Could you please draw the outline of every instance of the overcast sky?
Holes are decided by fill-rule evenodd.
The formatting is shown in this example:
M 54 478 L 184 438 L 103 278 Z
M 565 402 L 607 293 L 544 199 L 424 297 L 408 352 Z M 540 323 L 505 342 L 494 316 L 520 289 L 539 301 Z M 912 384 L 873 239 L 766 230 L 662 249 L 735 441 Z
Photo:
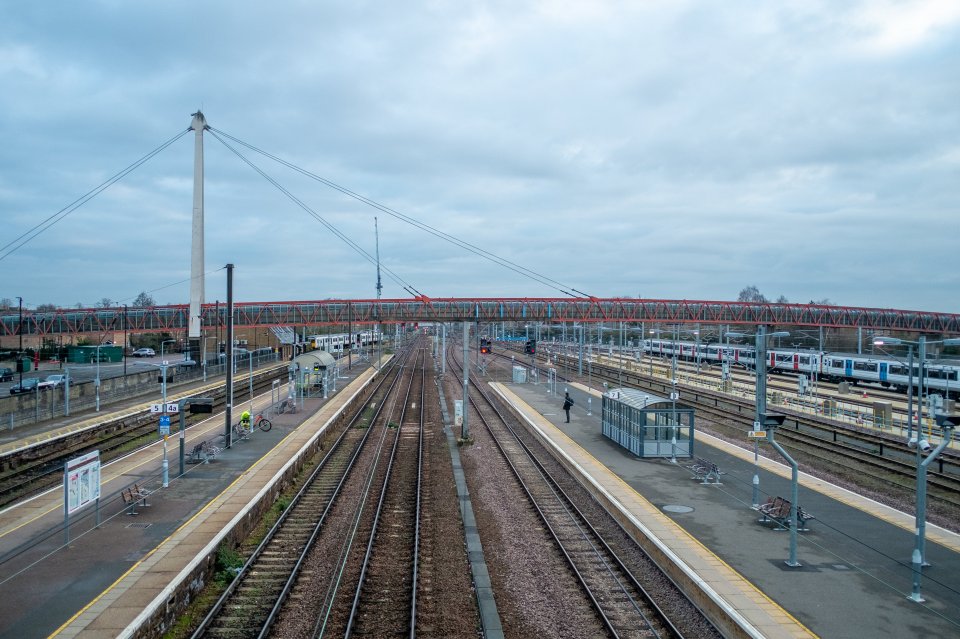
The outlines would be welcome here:
M 598 296 L 731 300 L 748 284 L 796 303 L 827 298 L 834 304 L 960 312 L 960 214 L 960 4 L 956 0 L 832 2 L 545 1 L 541 2 L 138 2 L 5 2 L 0 28 L 0 245 L 5 245 L 190 126 L 190 114 L 202 107 L 209 125 L 397 211 L 579 291 Z M 191 132 L 110 188 L 1 261 L 0 298 L 23 296 L 25 304 L 92 305 L 105 297 L 121 304 L 148 290 L 160 304 L 188 302 L 194 137 Z M 235 296 L 239 302 L 375 297 L 376 269 L 207 132 L 205 136 L 207 301 L 225 298 L 224 263 L 235 263 Z M 402 280 L 430 297 L 564 296 L 558 291 L 451 245 L 246 149 L 236 147 L 279 184 L 372 255 L 375 215 L 379 220 L 381 261 Z M 383 297 L 409 297 L 385 272 Z

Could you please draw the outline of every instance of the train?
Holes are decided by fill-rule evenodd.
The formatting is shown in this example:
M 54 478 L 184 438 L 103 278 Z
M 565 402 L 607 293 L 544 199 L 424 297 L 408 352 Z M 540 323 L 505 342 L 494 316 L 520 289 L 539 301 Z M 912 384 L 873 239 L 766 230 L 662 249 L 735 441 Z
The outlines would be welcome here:
M 490 354 L 492 351 L 492 341 L 487 338 L 480 338 L 480 354 Z
M 829 382 L 848 382 L 854 384 L 865 382 L 877 383 L 884 387 L 906 392 L 910 385 L 910 368 L 907 361 L 887 355 L 847 354 L 816 351 L 817 350 L 768 349 L 766 357 L 769 372 L 812 375 Z M 647 354 L 664 357 L 676 355 L 678 359 L 711 363 L 729 362 L 753 369 L 756 363 L 755 348 L 746 345 L 700 344 L 684 341 L 652 339 L 643 341 L 643 351 Z M 925 387 L 929 393 L 942 393 L 945 397 L 954 398 L 960 395 L 960 361 L 938 360 L 924 364 Z M 913 363 L 913 387 L 917 388 L 919 379 L 919 361 Z
M 307 336 L 307 341 L 315 349 L 322 350 L 334 354 L 343 354 L 346 347 L 355 350 L 375 345 L 380 342 L 383 334 L 379 331 L 361 331 L 363 332 L 316 335 Z

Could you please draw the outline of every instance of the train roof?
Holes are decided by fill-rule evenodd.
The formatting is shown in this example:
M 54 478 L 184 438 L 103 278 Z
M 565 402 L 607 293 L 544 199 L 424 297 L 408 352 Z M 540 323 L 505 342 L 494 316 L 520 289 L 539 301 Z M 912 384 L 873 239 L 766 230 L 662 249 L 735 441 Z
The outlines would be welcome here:
M 894 355 L 886 353 L 863 353 L 825 352 L 823 356 L 830 356 L 874 360 L 894 361 L 901 362 L 905 364 L 909 362 L 907 354 L 902 354 Z M 925 364 L 948 365 L 953 365 L 960 366 L 960 359 L 932 359 L 928 357 Z M 914 361 L 915 365 L 919 363 L 919 359 L 915 354 Z

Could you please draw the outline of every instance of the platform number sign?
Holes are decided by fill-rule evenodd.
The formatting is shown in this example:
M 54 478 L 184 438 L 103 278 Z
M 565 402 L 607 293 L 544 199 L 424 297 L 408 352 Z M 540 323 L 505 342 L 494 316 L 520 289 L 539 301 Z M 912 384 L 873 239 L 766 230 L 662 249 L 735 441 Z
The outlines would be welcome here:
M 159 432 L 161 436 L 168 436 L 170 432 L 170 415 L 161 415 L 160 418 L 159 428 Z

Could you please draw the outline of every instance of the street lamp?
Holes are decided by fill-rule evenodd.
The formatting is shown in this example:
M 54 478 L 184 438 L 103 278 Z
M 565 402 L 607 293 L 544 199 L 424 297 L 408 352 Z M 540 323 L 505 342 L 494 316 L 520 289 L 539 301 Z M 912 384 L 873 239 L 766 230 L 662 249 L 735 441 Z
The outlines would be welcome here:
M 167 343 L 174 343 L 177 341 L 174 339 L 170 339 L 168 340 L 163 340 L 161 343 L 161 361 L 164 361 L 163 358 L 164 345 Z
M 124 330 L 123 360 L 124 362 L 124 382 L 126 385 L 127 365 L 128 336 L 128 308 L 127 304 L 123 304 L 124 312 L 123 318 Z
M 96 398 L 96 412 L 100 412 L 100 387 L 101 383 L 100 376 L 100 349 L 102 345 L 98 343 L 96 347 L 96 378 L 95 382 Z
M 923 335 L 915 342 L 892 337 L 881 336 L 874 339 L 873 344 L 878 346 L 907 344 L 909 349 L 908 432 L 908 446 L 916 449 L 917 476 L 916 503 L 915 546 L 911 560 L 914 567 L 914 590 L 910 598 L 917 603 L 924 601 L 920 595 L 920 579 L 922 568 L 929 565 L 925 559 L 925 537 L 926 471 L 929 464 L 948 444 L 958 418 L 951 416 L 937 416 L 943 431 L 942 443 L 923 461 L 920 453 L 929 451 L 930 446 L 922 437 L 922 405 L 925 376 L 926 344 L 931 343 L 939 343 L 945 346 L 960 345 L 960 338 L 953 338 L 936 341 L 928 341 Z M 917 431 L 913 433 L 913 344 L 917 344 L 919 353 Z
M 22 360 L 23 356 L 23 298 L 18 296 L 19 306 L 19 326 L 18 330 L 19 336 L 19 346 L 17 362 L 17 369 L 19 373 L 19 380 L 20 388 L 23 389 L 23 372 L 24 364 Z
M 754 431 L 762 430 L 766 412 L 766 338 L 771 337 L 785 337 L 790 335 L 785 330 L 767 334 L 765 325 L 759 325 L 755 334 L 755 360 L 756 390 Z M 759 473 L 758 464 L 759 442 L 756 438 L 754 442 L 755 464 L 753 480 L 753 509 L 759 508 Z M 727 332 L 725 337 L 742 338 L 748 337 L 751 335 L 737 332 Z

